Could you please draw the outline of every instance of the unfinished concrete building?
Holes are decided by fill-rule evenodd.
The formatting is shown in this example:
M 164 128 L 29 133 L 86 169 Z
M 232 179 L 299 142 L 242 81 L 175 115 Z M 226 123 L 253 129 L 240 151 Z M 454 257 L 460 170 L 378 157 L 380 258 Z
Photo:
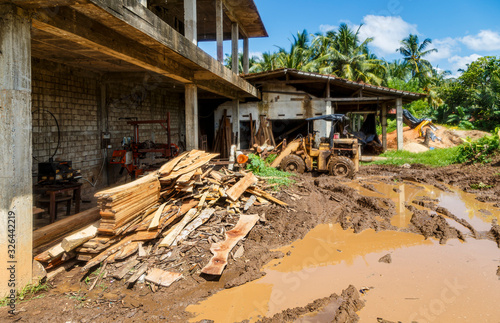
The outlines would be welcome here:
M 0 262 L 2 266 L 0 281 L 4 282 L 13 277 L 18 289 L 30 281 L 32 268 L 32 185 L 38 180 L 31 174 L 37 172 L 37 164 L 50 158 L 72 161 L 73 168 L 81 170 L 81 176 L 96 187 L 86 182 L 81 189 L 91 196 L 93 191 L 116 182 L 118 169 L 107 164 L 113 150 L 120 148 L 123 137 L 132 136 L 132 127 L 126 120 L 165 120 L 169 114 L 171 142 L 188 149 L 198 148 L 198 103 L 210 105 L 211 100 L 234 100 L 234 115 L 238 115 L 238 99 L 257 98 L 258 92 L 256 88 L 223 65 L 223 40 L 232 40 L 231 53 L 237 58 L 239 40 L 243 39 L 244 69 L 248 73 L 249 38 L 266 37 L 267 33 L 253 0 L 31 0 L 0 0 L 0 148 L 2 155 L 0 166 Z M 141 140 L 163 142 L 167 140 L 166 130 L 155 124 L 141 125 Z M 199 41 L 213 41 L 217 49 L 217 60 L 196 46 Z M 0 286 L 0 297 L 10 291 L 6 283 Z M 6 270 L 8 263 L 15 267 L 14 273 Z

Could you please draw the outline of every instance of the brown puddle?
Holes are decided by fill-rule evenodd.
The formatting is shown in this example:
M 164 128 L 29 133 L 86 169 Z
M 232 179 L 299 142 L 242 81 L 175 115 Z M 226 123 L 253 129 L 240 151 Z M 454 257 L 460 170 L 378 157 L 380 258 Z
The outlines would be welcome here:
M 466 244 L 456 240 L 449 240 L 445 246 L 434 240 L 426 240 L 419 234 L 391 231 L 375 232 L 372 228 L 355 235 L 352 230 L 343 230 L 339 224 L 323 224 L 310 231 L 305 238 L 279 250 L 284 253 L 291 252 L 290 256 L 270 262 L 265 268 L 266 276 L 238 287 L 223 290 L 200 303 L 188 306 L 187 310 L 195 315 L 191 322 L 208 319 L 218 322 L 239 322 L 247 319 L 253 322 L 264 316 L 269 317 L 286 309 L 305 305 L 315 300 L 335 293 L 339 294 L 350 284 L 368 291 L 362 296 L 367 305 L 358 313 L 362 322 L 376 322 L 379 317 L 392 321 L 445 322 L 498 322 L 500 311 L 497 301 L 500 296 L 500 281 L 496 275 L 497 267 L 500 263 L 500 251 L 492 241 L 468 239 Z M 404 200 L 409 202 L 421 196 L 439 199 L 439 203 L 460 218 L 464 218 L 479 230 L 489 230 L 492 218 L 499 218 L 498 210 L 488 204 L 475 200 L 474 195 L 457 191 L 443 192 L 434 187 L 425 185 L 401 184 L 389 185 L 376 182 L 370 182 L 379 193 L 368 190 L 355 183 L 350 185 L 365 195 L 390 198 L 395 202 L 398 213 L 393 219 L 393 224 L 402 227 L 407 225 L 411 217 L 404 206 Z M 297 322 L 330 322 L 338 304 L 331 303 L 317 313 L 302 318 Z M 389 253 L 392 258 L 392 264 L 382 263 L 378 259 Z M 491 212 L 489 216 L 477 211 L 482 208 Z M 394 191 L 394 187 L 399 189 L 398 193 Z
M 482 231 L 486 231 L 490 229 L 492 220 L 497 218 L 500 222 L 500 209 L 494 207 L 492 203 L 486 203 L 476 200 L 476 195 L 462 191 L 454 187 L 448 186 L 451 192 L 445 192 L 431 185 L 407 183 L 401 183 L 387 184 L 372 180 L 373 176 L 368 182 L 362 179 L 348 183 L 346 185 L 359 191 L 361 195 L 392 199 L 396 206 L 396 214 L 391 221 L 392 225 L 403 228 L 409 224 L 411 219 L 412 213 L 404 207 L 405 202 L 412 204 L 413 200 L 425 197 L 439 200 L 438 205 L 445 208 L 458 217 L 466 220 L 477 230 Z M 361 183 L 367 184 L 374 188 L 377 192 L 371 190 L 363 187 Z M 416 208 L 423 208 L 413 204 Z M 458 224 L 459 228 L 463 230 Z

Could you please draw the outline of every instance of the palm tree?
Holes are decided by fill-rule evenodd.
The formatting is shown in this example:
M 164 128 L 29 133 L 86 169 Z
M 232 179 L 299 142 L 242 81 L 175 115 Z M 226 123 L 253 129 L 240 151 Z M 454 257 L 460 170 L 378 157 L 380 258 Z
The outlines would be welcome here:
M 368 44 L 373 41 L 373 38 L 367 38 L 361 43 L 359 39 L 359 31 L 361 26 L 355 31 L 350 28 L 347 24 L 344 23 L 339 26 L 338 32 L 334 33 L 334 40 L 328 41 L 323 39 L 318 44 L 325 48 L 324 43 L 329 43 L 325 53 L 315 59 L 320 62 L 319 73 L 334 74 L 340 77 L 356 81 L 361 81 L 366 83 L 381 84 L 384 71 L 384 67 L 381 60 L 377 59 L 368 49 Z
M 426 49 L 432 42 L 432 40 L 428 38 L 421 43 L 419 43 L 419 39 L 417 35 L 410 34 L 409 36 L 401 41 L 402 46 L 398 49 L 395 50 L 400 53 L 404 56 L 404 60 L 411 66 L 412 70 L 412 77 L 419 76 L 428 72 L 432 71 L 432 64 L 423 58 L 433 52 L 438 52 L 435 48 L 427 50 Z
M 262 58 L 256 58 L 255 62 L 249 69 L 250 73 L 256 73 L 266 71 L 275 70 L 278 66 L 277 62 L 276 53 L 275 53 L 266 52 L 262 54 Z

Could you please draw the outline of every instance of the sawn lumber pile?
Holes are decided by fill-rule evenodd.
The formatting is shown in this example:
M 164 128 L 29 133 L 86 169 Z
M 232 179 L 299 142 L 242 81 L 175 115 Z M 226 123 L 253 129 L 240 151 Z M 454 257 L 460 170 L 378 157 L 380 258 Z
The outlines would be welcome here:
M 140 278 L 160 286 L 168 286 L 186 274 L 191 274 L 197 271 L 210 275 L 221 275 L 231 251 L 248 233 L 260 218 L 256 214 L 244 214 L 251 206 L 273 203 L 287 205 L 260 188 L 258 180 L 251 172 L 234 173 L 227 170 L 215 171 L 209 162 L 218 155 L 194 150 L 175 158 L 164 165 L 157 171 L 130 183 L 96 193 L 101 220 L 64 238 L 61 242 L 34 258 L 50 269 L 73 258 L 86 263 L 82 271 L 87 272 L 90 268 L 99 265 L 105 274 L 95 279 L 111 276 L 117 279 L 125 279 L 131 285 Z

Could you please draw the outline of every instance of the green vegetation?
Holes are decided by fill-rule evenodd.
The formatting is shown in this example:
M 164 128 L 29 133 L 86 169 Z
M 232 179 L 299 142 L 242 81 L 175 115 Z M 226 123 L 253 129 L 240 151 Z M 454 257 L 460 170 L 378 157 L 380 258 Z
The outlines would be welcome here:
M 458 151 L 457 162 L 462 163 L 486 163 L 490 162 L 494 154 L 498 151 L 499 145 L 499 139 L 498 134 L 486 136 L 475 141 L 472 141 L 468 138 L 466 139 L 464 144 L 459 146 Z
M 393 165 L 414 164 L 422 164 L 432 166 L 445 166 L 456 163 L 458 155 L 458 147 L 452 147 L 454 148 L 436 149 L 421 153 L 413 153 L 406 151 L 389 151 L 381 155 L 381 156 L 389 158 L 386 160 L 376 161 L 369 164 L 389 164 Z
M 486 189 L 492 188 L 493 187 L 492 185 L 488 185 L 481 182 L 480 183 L 474 184 L 470 184 L 470 187 L 475 190 Z
M 254 154 L 249 154 L 249 164 L 247 165 L 247 169 L 251 170 L 254 174 L 266 180 L 270 184 L 279 184 L 274 187 L 278 188 L 281 186 L 288 186 L 295 182 L 292 178 L 294 174 L 282 171 L 272 167 L 270 167 L 270 163 L 277 157 L 272 155 L 265 160 Z
M 44 297 L 43 296 L 45 295 L 36 295 L 41 292 L 46 291 L 50 288 L 49 287 L 46 283 L 41 283 L 43 284 L 30 284 L 26 286 L 21 290 L 17 292 L 16 301 L 18 302 L 31 299 Z M 7 305 L 9 301 L 8 297 L 0 299 L 0 307 L 3 307 Z

